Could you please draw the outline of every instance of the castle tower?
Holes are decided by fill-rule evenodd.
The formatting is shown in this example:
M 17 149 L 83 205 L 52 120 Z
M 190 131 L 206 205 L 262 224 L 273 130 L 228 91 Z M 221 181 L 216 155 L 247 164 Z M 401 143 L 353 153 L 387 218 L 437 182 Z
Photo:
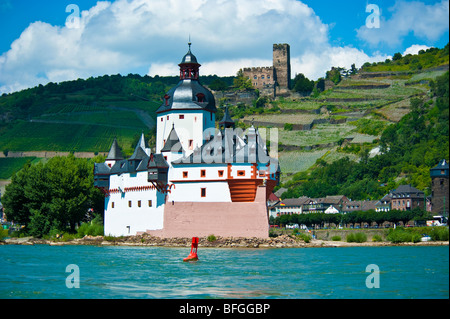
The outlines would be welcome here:
M 156 153 L 160 153 L 169 137 L 173 127 L 175 128 L 182 147 L 186 155 L 191 154 L 196 146 L 201 147 L 205 140 L 206 135 L 213 135 L 215 127 L 215 113 L 217 111 L 213 94 L 199 83 L 199 69 L 200 65 L 190 49 L 191 43 L 189 43 L 189 49 L 179 65 L 180 69 L 180 82 L 165 94 L 163 103 L 157 111 L 157 130 Z
M 449 197 L 449 165 L 444 158 L 436 167 L 430 169 L 430 176 L 432 180 L 432 212 L 438 214 L 448 217 Z
M 280 92 L 287 91 L 290 87 L 291 72 L 290 59 L 290 48 L 289 44 L 273 44 L 273 64 L 275 80 L 277 85 L 277 92 L 280 91 Z

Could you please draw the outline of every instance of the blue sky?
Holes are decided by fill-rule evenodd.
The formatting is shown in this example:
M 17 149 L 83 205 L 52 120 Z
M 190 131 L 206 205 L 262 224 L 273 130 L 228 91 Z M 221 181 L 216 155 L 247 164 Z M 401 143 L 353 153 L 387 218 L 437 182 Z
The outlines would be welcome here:
M 291 47 L 292 74 L 303 73 L 310 78 L 317 79 L 333 66 L 349 67 L 353 63 L 360 67 L 364 62 L 382 61 L 392 56 L 395 52 L 414 53 L 423 48 L 446 46 L 449 36 L 449 0 L 390 0 L 359 0 L 341 1 L 321 0 L 171 0 L 120 0 L 99 2 L 86 0 L 50 1 L 0 0 L 0 94 L 47 83 L 108 74 L 124 74 L 133 73 L 155 75 L 177 75 L 179 61 L 187 50 L 187 41 L 190 34 L 193 43 L 192 49 L 202 65 L 201 74 L 234 75 L 242 67 L 271 65 L 272 43 L 289 43 Z M 365 21 L 374 11 L 365 12 L 368 5 L 376 5 L 379 10 L 379 27 L 369 28 Z M 73 24 L 73 20 L 66 21 L 69 15 L 79 17 L 79 24 Z M 65 12 L 69 4 L 75 5 L 78 11 Z

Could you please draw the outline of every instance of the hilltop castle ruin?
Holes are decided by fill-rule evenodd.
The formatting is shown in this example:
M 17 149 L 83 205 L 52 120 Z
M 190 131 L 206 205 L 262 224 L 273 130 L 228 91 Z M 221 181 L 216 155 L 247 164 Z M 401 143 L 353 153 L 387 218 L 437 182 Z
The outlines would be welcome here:
M 285 43 L 286 44 L 273 44 L 273 65 L 268 67 L 255 67 L 243 68 L 243 75 L 251 80 L 254 88 L 259 90 L 261 95 L 266 96 L 271 96 L 284 95 L 289 92 L 291 76 L 290 53 L 290 45 Z

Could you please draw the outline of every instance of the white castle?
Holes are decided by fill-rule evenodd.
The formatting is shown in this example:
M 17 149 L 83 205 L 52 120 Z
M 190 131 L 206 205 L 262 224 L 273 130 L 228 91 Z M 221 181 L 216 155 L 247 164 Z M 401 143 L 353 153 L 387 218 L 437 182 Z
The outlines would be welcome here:
M 152 152 L 142 135 L 132 156 L 125 160 L 115 139 L 104 163 L 94 165 L 94 185 L 105 192 L 104 235 L 123 236 L 140 234 L 146 232 L 159 237 L 186 237 L 215 235 L 227 237 L 268 237 L 268 217 L 266 200 L 278 182 L 280 170 L 277 159 L 268 156 L 265 142 L 253 125 L 242 138 L 237 131 L 227 109 L 216 131 L 215 124 L 216 107 L 213 94 L 199 83 L 199 63 L 191 51 L 189 42 L 189 50 L 180 63 L 180 82 L 166 93 L 162 106 L 157 110 L 156 151 Z

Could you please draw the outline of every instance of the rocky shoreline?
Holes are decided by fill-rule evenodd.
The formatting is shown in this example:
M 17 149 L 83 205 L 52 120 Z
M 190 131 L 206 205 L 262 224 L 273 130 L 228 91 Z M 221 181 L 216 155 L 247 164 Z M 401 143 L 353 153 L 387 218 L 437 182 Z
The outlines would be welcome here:
M 433 241 L 413 243 L 411 242 L 400 243 L 384 242 L 374 242 L 352 243 L 341 241 L 329 241 L 312 239 L 308 242 L 289 235 L 281 235 L 281 236 L 270 238 L 240 238 L 228 237 L 230 238 L 218 237 L 211 241 L 206 237 L 199 238 L 199 247 L 224 248 L 302 248 L 325 247 L 345 247 L 368 246 L 436 246 L 449 245 L 449 241 Z M 0 241 L 0 245 L 8 245 L 12 244 L 17 245 L 35 245 L 39 244 L 55 246 L 70 245 L 86 245 L 109 246 L 132 246 L 155 247 L 190 247 L 192 238 L 161 238 L 152 236 L 147 234 L 115 238 L 105 238 L 102 236 L 86 236 L 80 239 L 75 239 L 67 241 L 57 240 L 48 240 L 29 237 L 21 238 L 10 238 Z

